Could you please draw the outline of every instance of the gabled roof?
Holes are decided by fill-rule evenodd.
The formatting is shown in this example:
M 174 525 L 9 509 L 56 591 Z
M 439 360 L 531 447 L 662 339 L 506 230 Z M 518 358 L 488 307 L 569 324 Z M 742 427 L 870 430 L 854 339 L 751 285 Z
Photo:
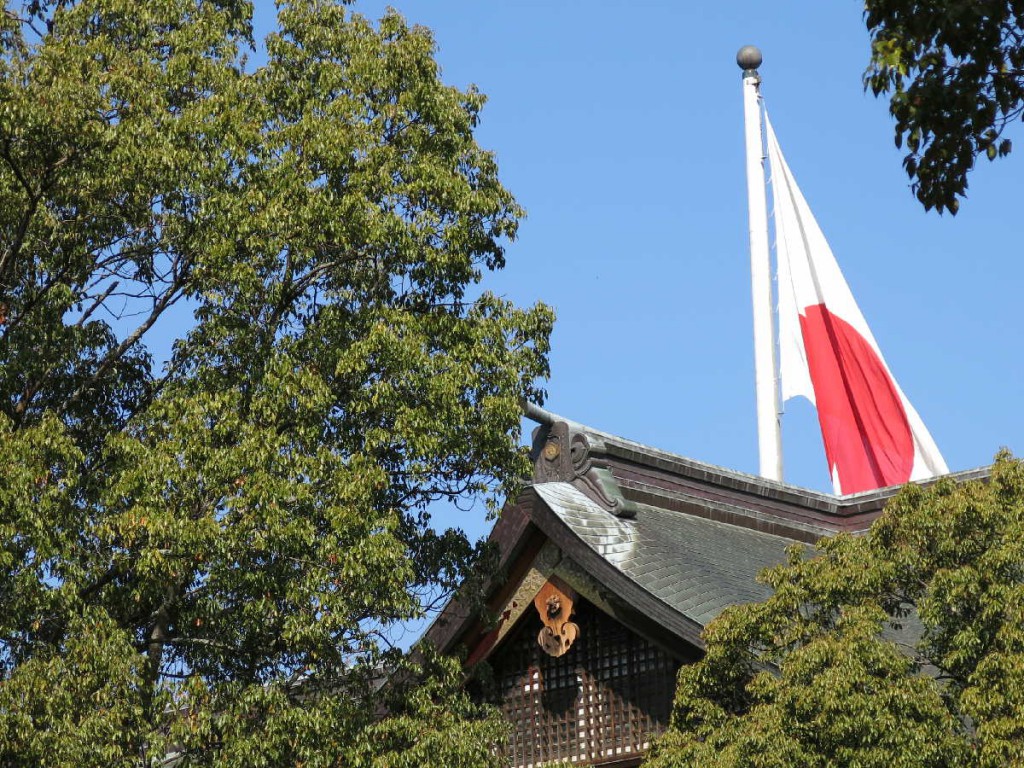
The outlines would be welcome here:
M 788 539 L 703 518 L 674 512 L 650 505 L 640 505 L 634 519 L 615 518 L 570 483 L 555 482 L 536 485 L 534 489 L 547 506 L 592 552 L 656 599 L 677 611 L 696 625 L 703 627 L 729 605 L 764 600 L 771 591 L 755 580 L 759 571 L 783 561 Z
M 491 580 L 489 606 L 499 618 L 497 627 L 490 626 L 456 600 L 449 603 L 427 634 L 427 640 L 448 651 L 464 643 L 475 662 L 489 654 L 520 616 L 544 579 L 554 575 L 655 641 L 667 645 L 680 640 L 700 649 L 702 628 L 730 605 L 765 599 L 770 590 L 756 580 L 759 572 L 786 559 L 786 547 L 842 532 L 865 532 L 898 488 L 893 487 L 839 497 L 791 486 L 689 459 L 590 428 L 532 406 L 526 414 L 539 423 L 532 439 L 533 476 L 520 495 L 506 506 L 490 537 L 501 551 L 501 571 Z M 953 474 L 957 480 L 983 478 L 987 468 Z

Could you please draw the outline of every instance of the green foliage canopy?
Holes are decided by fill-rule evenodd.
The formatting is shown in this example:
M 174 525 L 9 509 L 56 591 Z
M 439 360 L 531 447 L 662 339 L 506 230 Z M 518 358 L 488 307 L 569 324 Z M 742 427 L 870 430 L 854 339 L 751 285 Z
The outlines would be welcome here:
M 897 768 L 955 766 L 993 767 L 1024 764 L 1024 464 L 1001 453 L 993 468 L 990 482 L 955 483 L 947 479 L 926 490 L 910 485 L 891 501 L 884 514 L 864 537 L 841 535 L 821 541 L 813 558 L 802 547 L 791 550 L 789 563 L 767 571 L 763 577 L 776 591 L 766 602 L 731 608 L 706 629 L 707 655 L 698 663 L 681 669 L 670 729 L 647 764 L 656 768 L 675 766 L 819 766 Z
M 1005 136 L 1006 128 L 1024 116 L 1024 4 L 1019 0 L 865 0 L 865 20 L 872 39 L 872 59 L 865 81 L 875 94 L 889 94 L 891 115 L 895 118 L 896 144 L 908 148 L 904 163 L 916 196 L 926 208 L 955 213 L 968 187 L 968 174 L 981 154 L 990 160 L 1010 154 L 1012 141 Z
M 173 751 L 182 766 L 303 765 L 401 766 L 409 764 L 411 735 L 447 765 L 488 765 L 495 729 L 459 693 L 452 664 L 436 661 L 431 683 L 390 701 L 392 719 L 380 721 L 379 667 L 387 658 L 387 626 L 424 615 L 424 600 L 454 588 L 480 553 L 459 531 L 433 528 L 427 506 L 438 499 L 494 498 L 508 492 L 528 470 L 517 440 L 521 399 L 539 400 L 553 314 L 543 305 L 523 310 L 474 287 L 486 271 L 500 268 L 522 211 L 498 180 L 495 160 L 472 137 L 485 98 L 441 82 L 430 33 L 389 12 L 376 26 L 331 0 L 283 1 L 263 66 L 250 66 L 252 5 L 244 0 L 31 0 L 0 15 L 0 446 L 0 764 L 12 766 L 146 765 Z M 153 328 L 180 325 L 169 362 L 159 370 L 147 346 Z

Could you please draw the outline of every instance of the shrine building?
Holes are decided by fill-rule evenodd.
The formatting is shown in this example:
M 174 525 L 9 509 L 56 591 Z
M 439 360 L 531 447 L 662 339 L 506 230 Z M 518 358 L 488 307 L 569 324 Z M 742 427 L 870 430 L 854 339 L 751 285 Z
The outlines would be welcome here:
M 729 605 L 766 599 L 770 590 L 755 579 L 761 570 L 784 561 L 787 546 L 842 532 L 864 532 L 898 488 L 893 487 L 844 496 L 811 491 L 688 459 L 592 429 L 532 406 L 526 415 L 539 423 L 532 442 L 533 476 L 517 498 L 508 502 L 490 536 L 500 551 L 500 565 L 487 590 L 490 622 L 455 599 L 446 606 L 425 637 L 444 652 L 461 652 L 478 694 L 498 706 L 513 727 L 506 754 L 515 768 L 562 764 L 623 768 L 638 765 L 652 742 L 667 726 L 678 667 L 701 658 L 703 628 Z M 987 468 L 953 474 L 961 480 L 985 477 Z

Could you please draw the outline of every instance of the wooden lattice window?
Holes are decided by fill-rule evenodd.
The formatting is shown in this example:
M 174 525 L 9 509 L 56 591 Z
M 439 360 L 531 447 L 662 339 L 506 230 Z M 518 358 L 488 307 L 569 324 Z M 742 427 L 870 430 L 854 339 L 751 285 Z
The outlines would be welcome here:
M 679 664 L 659 648 L 581 599 L 574 619 L 580 630 L 575 644 L 562 656 L 555 658 L 543 653 L 536 640 L 542 624 L 535 612 L 529 613 L 491 659 L 497 689 L 494 698 L 513 727 L 507 750 L 512 767 L 531 768 L 556 762 L 591 766 L 642 755 L 667 723 Z

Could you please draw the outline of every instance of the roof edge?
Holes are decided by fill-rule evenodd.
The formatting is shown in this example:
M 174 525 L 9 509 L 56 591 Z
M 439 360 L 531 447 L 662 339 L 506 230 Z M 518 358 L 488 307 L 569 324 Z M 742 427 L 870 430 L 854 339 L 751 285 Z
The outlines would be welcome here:
M 619 436 L 578 422 L 532 404 L 526 404 L 524 414 L 530 420 L 547 427 L 562 423 L 571 431 L 582 433 L 603 443 L 602 452 L 629 462 L 749 494 L 801 505 L 829 515 L 843 517 L 876 510 L 889 498 L 897 493 L 903 484 L 843 495 L 837 495 L 805 488 L 690 458 Z M 912 481 L 926 487 L 944 477 L 958 482 L 983 479 L 989 477 L 990 467 L 983 466 L 955 472 L 921 481 Z

